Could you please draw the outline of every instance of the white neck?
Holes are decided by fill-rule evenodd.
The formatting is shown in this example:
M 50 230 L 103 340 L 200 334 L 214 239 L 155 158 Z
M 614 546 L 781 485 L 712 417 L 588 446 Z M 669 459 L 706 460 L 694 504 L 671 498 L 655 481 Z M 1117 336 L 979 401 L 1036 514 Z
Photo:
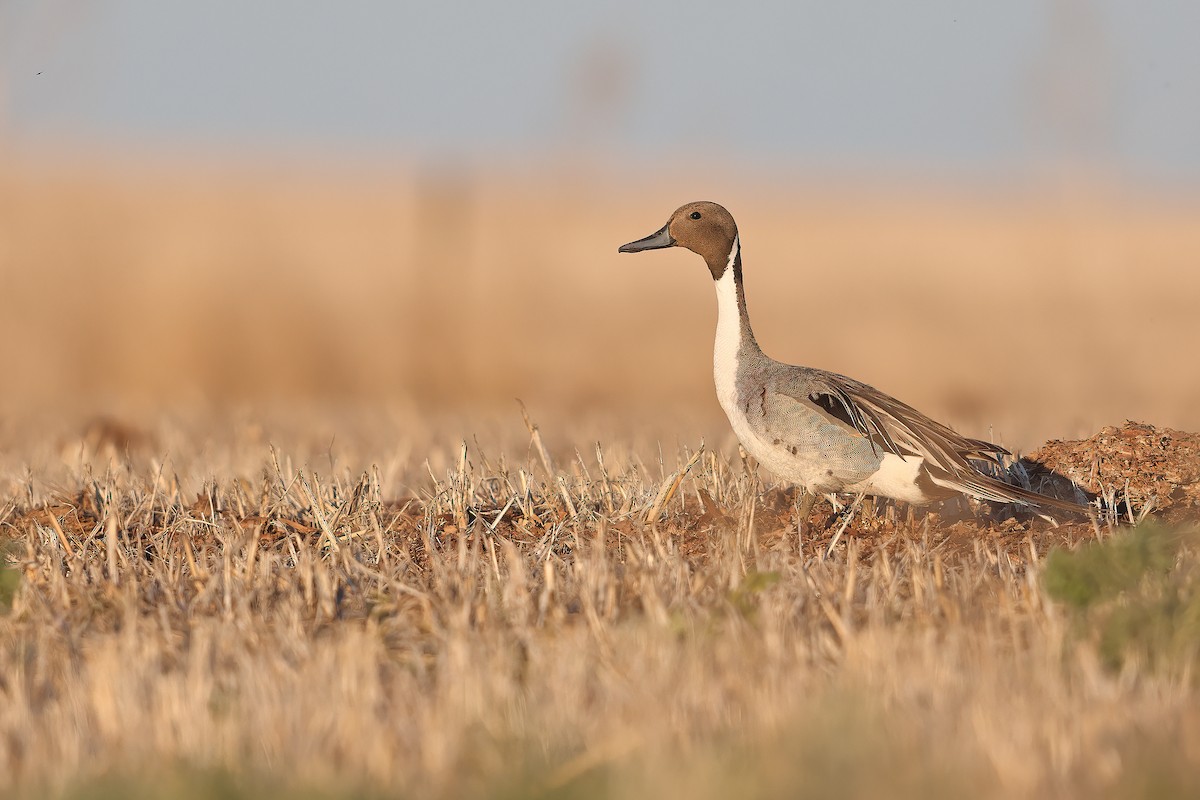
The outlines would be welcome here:
M 735 236 L 725 272 L 715 283 L 718 302 L 718 319 L 714 350 L 714 376 L 718 398 L 728 414 L 736 405 L 736 379 L 738 367 L 738 355 L 741 343 L 742 329 L 737 288 L 735 282 L 734 265 L 739 249 L 739 242 Z

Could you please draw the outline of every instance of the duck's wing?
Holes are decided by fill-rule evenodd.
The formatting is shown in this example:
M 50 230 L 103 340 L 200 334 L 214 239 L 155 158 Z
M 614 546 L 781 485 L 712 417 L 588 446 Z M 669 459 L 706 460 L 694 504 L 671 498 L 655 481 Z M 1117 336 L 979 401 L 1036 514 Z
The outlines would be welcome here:
M 969 466 L 968 459 L 979 459 L 1000 463 L 1001 456 L 1011 455 L 1005 448 L 987 441 L 965 437 L 908 405 L 864 383 L 838 374 L 817 370 L 806 370 L 802 380 L 783 382 L 782 391 L 791 394 L 793 389 L 805 399 L 856 430 L 886 452 L 902 455 L 916 455 L 925 458 L 928 464 L 948 470 Z
M 776 390 L 813 405 L 856 431 L 884 452 L 904 456 L 920 456 L 931 480 L 947 489 L 990 501 L 1052 507 L 1077 512 L 1085 510 L 1078 504 L 1042 495 L 1008 484 L 982 472 L 976 463 L 989 462 L 1003 467 L 1002 457 L 1011 455 L 1005 448 L 987 441 L 965 437 L 908 405 L 862 382 L 834 373 L 811 369 L 793 368 L 777 382 Z

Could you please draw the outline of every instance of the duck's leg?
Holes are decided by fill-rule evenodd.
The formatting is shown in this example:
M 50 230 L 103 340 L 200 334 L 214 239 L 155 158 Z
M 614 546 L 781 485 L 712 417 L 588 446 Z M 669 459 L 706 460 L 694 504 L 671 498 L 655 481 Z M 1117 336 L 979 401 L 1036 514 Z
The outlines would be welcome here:
M 803 553 L 804 535 L 808 522 L 808 518 L 815 504 L 816 496 L 802 487 L 797 487 L 798 493 L 794 501 L 796 516 L 795 528 L 796 532 L 796 540 L 795 551 L 803 564 Z
M 817 495 L 803 488 L 799 489 L 800 494 L 797 505 L 797 523 L 798 527 L 807 522 L 808 518 L 811 513 L 817 499 Z
M 805 528 L 818 496 L 802 487 L 798 487 L 798 495 L 795 502 L 796 515 L 796 530 L 797 538 L 796 551 L 803 562 L 803 545 Z
M 802 488 L 800 491 L 800 499 L 798 508 L 799 518 L 799 522 L 808 522 L 810 513 L 812 513 L 812 506 L 817 505 L 817 495 L 814 493 Z

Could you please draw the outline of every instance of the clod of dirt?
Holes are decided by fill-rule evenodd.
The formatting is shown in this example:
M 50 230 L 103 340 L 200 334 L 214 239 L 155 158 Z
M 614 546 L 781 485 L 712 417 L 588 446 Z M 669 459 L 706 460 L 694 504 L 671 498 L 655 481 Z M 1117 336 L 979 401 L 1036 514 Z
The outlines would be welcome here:
M 1200 434 L 1186 432 L 1129 421 L 1119 428 L 1107 426 L 1088 439 L 1076 441 L 1051 440 L 1027 457 L 1071 478 L 1089 490 L 1101 494 L 1114 494 L 1119 499 L 1128 498 L 1136 511 L 1153 499 L 1155 509 L 1183 512 L 1187 508 L 1186 516 L 1194 517 L 1200 506 Z M 1185 515 L 1172 512 L 1171 517 Z

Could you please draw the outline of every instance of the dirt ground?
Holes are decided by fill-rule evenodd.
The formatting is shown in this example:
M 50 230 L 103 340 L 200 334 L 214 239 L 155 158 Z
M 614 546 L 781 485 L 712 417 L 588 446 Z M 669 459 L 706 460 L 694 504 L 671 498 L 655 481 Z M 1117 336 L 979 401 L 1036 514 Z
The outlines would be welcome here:
M 797 490 L 757 474 L 753 461 L 746 462 L 756 499 L 748 512 L 719 503 L 702 483 L 681 479 L 677 492 L 694 494 L 694 504 L 664 508 L 653 527 L 654 535 L 671 544 L 692 569 L 702 573 L 721 550 L 720 540 L 741 529 L 754 548 L 793 551 L 803 558 L 825 560 L 836 537 L 843 551 L 848 545 L 863 564 L 871 563 L 880 548 L 893 553 L 915 538 L 931 544 L 942 559 L 985 549 L 1021 567 L 1059 547 L 1069 548 L 1147 520 L 1174 526 L 1200 523 L 1200 435 L 1128 421 L 1120 427 L 1106 427 L 1088 439 L 1048 442 L 1020 460 L 1031 488 L 1061 495 L 1068 479 L 1101 501 L 1086 514 L 1047 519 L 1016 506 L 953 499 L 923 509 L 871 498 L 851 514 L 848 497 L 841 497 L 837 509 L 823 498 L 800 526 L 796 514 Z M 554 542 L 561 525 L 580 515 L 605 518 L 603 503 L 550 494 L 542 505 L 469 502 L 462 513 L 439 511 L 426 494 L 388 499 L 380 508 L 381 533 L 406 552 L 418 569 L 426 568 L 426 550 L 455 551 L 463 540 L 462 526 L 474 531 L 484 524 L 490 533 L 524 547 L 547 547 L 569 561 L 572 544 Z M 279 546 L 294 538 L 316 546 L 326 536 L 313 508 L 304 513 L 262 513 L 245 478 L 223 488 L 234 493 L 235 501 L 213 486 L 148 521 L 146 535 L 160 534 L 175 517 L 208 517 L 257 535 L 263 547 Z M 36 526 L 49 527 L 69 539 L 88 539 L 105 523 L 96 491 L 83 487 L 30 506 L 14 499 L 5 528 L 12 536 Z M 97 452 L 113 454 L 147 446 L 148 433 L 107 418 L 90 422 L 83 432 L 84 441 Z M 615 520 L 575 535 L 590 543 L 599 543 L 620 563 L 626 545 L 643 534 L 646 522 L 615 514 Z M 357 512 L 354 501 L 346 513 Z

